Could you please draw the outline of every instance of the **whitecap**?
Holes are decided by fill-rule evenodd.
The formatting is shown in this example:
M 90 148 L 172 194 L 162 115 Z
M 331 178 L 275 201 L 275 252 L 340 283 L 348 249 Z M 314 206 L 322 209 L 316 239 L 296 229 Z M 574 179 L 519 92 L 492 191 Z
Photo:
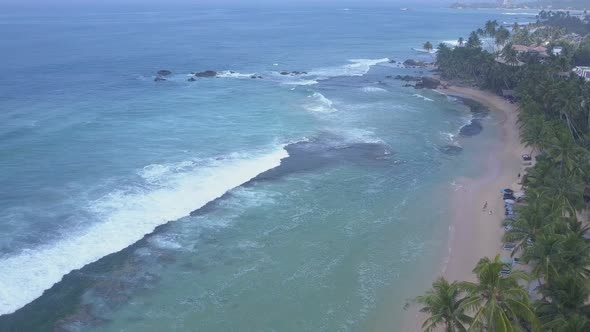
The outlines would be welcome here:
M 520 12 L 522 13 L 516 12 L 505 12 L 501 14 L 504 15 L 529 15 L 536 16 L 537 14 L 538 13 L 534 13 Z
M 370 86 L 366 86 L 368 87 L 362 87 L 361 90 L 366 93 L 387 92 L 387 90 L 382 88 Z
M 316 92 L 308 96 L 309 101 L 305 105 L 304 103 L 304 108 L 309 111 L 323 113 L 332 113 L 338 110 L 333 106 L 333 102 L 322 94 L 317 92 Z
M 347 60 L 351 63 L 341 66 L 331 67 L 322 68 L 311 71 L 310 74 L 318 76 L 322 78 L 336 77 L 343 76 L 363 76 L 369 71 L 371 67 L 381 63 L 389 62 L 389 58 L 382 58 L 380 59 L 355 59 Z
M 297 80 L 284 82 L 281 84 L 290 85 L 294 85 L 305 86 L 314 85 L 320 83 L 316 80 L 307 80 L 301 79 L 303 80 Z
M 418 94 L 413 94 L 413 96 L 424 100 L 427 101 L 433 102 L 435 100 L 426 97 L 422 95 Z
M 456 45 L 457 47 L 459 43 L 458 40 L 446 40 L 442 41 L 442 43 L 455 47 Z
M 259 76 L 255 73 L 241 73 L 233 71 L 225 71 L 217 72 L 217 77 L 224 78 L 231 78 L 244 79 L 248 78 L 249 79 L 253 76 Z
M 72 230 L 67 238 L 32 249 L 27 249 L 16 255 L 2 258 L 0 262 L 0 314 L 8 314 L 13 312 L 42 295 L 45 291 L 61 280 L 64 275 L 108 255 L 124 249 L 150 233 L 158 226 L 183 217 L 234 188 L 248 181 L 263 172 L 278 166 L 283 158 L 289 157 L 283 144 L 268 152 L 252 154 L 237 154 L 237 159 L 232 156 L 181 172 L 171 172 L 169 166 L 155 166 L 144 168 L 143 173 L 147 180 L 157 179 L 160 185 L 155 189 L 139 185 L 132 188 L 114 190 L 100 199 L 88 203 L 87 209 L 98 221 L 84 229 Z M 164 245 L 177 246 L 173 242 L 164 241 Z

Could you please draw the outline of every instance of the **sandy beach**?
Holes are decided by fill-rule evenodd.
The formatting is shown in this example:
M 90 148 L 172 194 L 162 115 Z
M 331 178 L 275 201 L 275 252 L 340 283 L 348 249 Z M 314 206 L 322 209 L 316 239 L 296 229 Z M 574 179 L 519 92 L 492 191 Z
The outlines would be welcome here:
M 496 112 L 500 123 L 501 133 L 499 141 L 493 147 L 480 161 L 475 161 L 481 163 L 482 175 L 475 178 L 462 177 L 455 179 L 454 188 L 451 199 L 453 214 L 453 219 L 449 229 L 448 250 L 441 258 L 441 267 L 439 275 L 433 276 L 433 280 L 442 275 L 449 280 L 475 281 L 472 270 L 479 259 L 486 256 L 493 257 L 498 253 L 505 257 L 510 257 L 510 252 L 502 250 L 502 244 L 501 240 L 504 232 L 502 225 L 504 218 L 504 203 L 500 194 L 502 188 L 520 189 L 518 182 L 518 173 L 523 174 L 523 168 L 520 161 L 521 155 L 526 150 L 520 142 L 519 131 L 517 124 L 517 106 L 490 92 L 468 87 L 451 86 L 439 91 L 447 94 L 472 99 L 489 108 L 491 112 Z M 408 311 L 408 320 L 412 317 L 413 322 L 404 323 L 404 331 L 421 331 L 420 327 L 424 319 L 418 312 L 419 308 L 415 307 Z M 483 208 L 487 201 L 487 209 Z

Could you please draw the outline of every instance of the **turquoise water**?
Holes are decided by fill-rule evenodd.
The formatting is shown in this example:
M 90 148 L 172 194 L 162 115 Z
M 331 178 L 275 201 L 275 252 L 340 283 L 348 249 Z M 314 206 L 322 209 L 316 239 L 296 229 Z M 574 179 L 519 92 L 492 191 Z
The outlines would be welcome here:
M 0 82 L 0 209 L 0 314 L 0 331 L 64 331 L 286 331 L 381 330 L 384 324 L 390 328 L 402 320 L 404 300 L 419 293 L 438 269 L 449 223 L 447 196 L 455 176 L 477 172 L 477 166 L 470 162 L 480 152 L 478 146 L 495 135 L 493 118 L 484 120 L 484 132 L 465 143 L 462 153 L 450 155 L 440 151 L 447 144 L 458 144 L 457 133 L 473 116 L 461 102 L 438 93 L 402 87 L 403 83 L 386 76 L 427 73 L 388 62 L 413 58 L 431 61 L 433 56 L 412 51 L 428 39 L 434 44 L 458 38 L 490 18 L 512 22 L 529 16 L 486 11 L 453 11 L 445 9 L 350 8 L 152 9 L 136 12 L 117 8 L 51 12 L 2 12 L 0 30 L 5 51 L 0 56 L 5 80 Z M 187 82 L 188 73 L 210 69 L 220 72 L 220 77 Z M 157 69 L 173 71 L 165 82 L 154 82 Z M 308 72 L 302 75 L 280 75 L 283 70 Z

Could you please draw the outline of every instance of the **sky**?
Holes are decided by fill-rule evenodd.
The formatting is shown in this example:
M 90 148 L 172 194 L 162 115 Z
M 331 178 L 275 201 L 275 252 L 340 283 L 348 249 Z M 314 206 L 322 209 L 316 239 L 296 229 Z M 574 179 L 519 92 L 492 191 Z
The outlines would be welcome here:
M 408 7 L 420 5 L 447 6 L 456 0 L 0 0 L 0 4 L 18 7 L 41 8 L 64 7 L 87 7 L 138 6 L 142 7 L 157 6 L 173 6 L 190 5 L 192 6 L 205 5 L 209 7 L 242 6 L 312 6 L 368 6 L 372 5 L 379 6 L 406 6 Z M 463 2 L 469 2 L 474 0 L 463 0 Z

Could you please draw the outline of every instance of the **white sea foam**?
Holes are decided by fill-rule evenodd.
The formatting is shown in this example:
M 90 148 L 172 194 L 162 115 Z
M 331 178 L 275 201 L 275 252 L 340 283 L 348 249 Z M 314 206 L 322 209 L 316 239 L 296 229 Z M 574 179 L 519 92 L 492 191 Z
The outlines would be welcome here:
M 427 50 L 422 48 L 413 48 L 411 49 L 418 52 L 425 53 L 434 54 L 438 52 L 438 50 L 436 49 Z
M 322 94 L 317 92 L 316 92 L 308 96 L 309 101 L 305 105 L 304 103 L 304 108 L 309 111 L 323 113 L 332 113 L 338 110 L 333 106 L 333 102 Z
M 365 87 L 361 88 L 362 91 L 368 93 L 385 92 L 387 92 L 387 90 L 382 88 L 370 86 Z
M 252 75 L 253 76 L 259 76 L 255 73 L 241 73 L 233 71 L 222 71 L 217 73 L 217 77 L 226 78 L 234 78 L 243 79 L 247 78 L 250 79 Z
M 531 15 L 536 16 L 537 14 L 538 13 L 524 12 L 504 12 L 506 13 L 502 13 L 502 15 Z
M 413 96 L 424 100 L 427 101 L 431 101 L 429 102 L 435 101 L 431 99 L 419 94 L 413 94 Z
M 455 47 L 453 46 L 458 46 L 458 40 L 445 40 L 441 42 L 448 45 Z
M 319 82 L 315 80 L 310 80 L 300 79 L 302 80 L 297 80 L 284 82 L 281 84 L 289 85 L 293 85 L 306 86 L 318 84 Z
M 389 58 L 383 58 L 379 59 L 353 59 L 349 60 L 350 63 L 342 66 L 330 67 L 322 68 L 310 71 L 310 75 L 315 75 L 321 78 L 337 77 L 342 76 L 363 76 L 369 71 L 372 66 L 382 63 L 389 62 Z
M 158 181 L 157 189 L 148 189 L 144 186 L 138 186 L 132 189 L 117 190 L 89 204 L 88 210 L 96 216 L 99 221 L 83 230 L 73 231 L 68 237 L 54 243 L 33 249 L 25 250 L 17 255 L 0 259 L 0 314 L 11 313 L 37 298 L 45 291 L 61 280 L 64 275 L 112 253 L 122 250 L 153 231 L 159 225 L 186 216 L 192 211 L 221 196 L 226 192 L 248 181 L 263 172 L 279 165 L 281 160 L 289 155 L 283 145 L 268 153 L 254 155 L 246 158 L 242 155 L 214 161 L 207 165 L 194 167 L 189 171 L 174 172 L 185 167 L 151 166 L 144 169 L 143 174 L 148 181 Z M 175 242 L 162 239 L 154 239 L 161 246 L 176 247 Z
M 455 140 L 456 134 L 448 132 L 440 132 L 441 136 L 446 139 L 446 140 L 450 142 L 454 142 Z

